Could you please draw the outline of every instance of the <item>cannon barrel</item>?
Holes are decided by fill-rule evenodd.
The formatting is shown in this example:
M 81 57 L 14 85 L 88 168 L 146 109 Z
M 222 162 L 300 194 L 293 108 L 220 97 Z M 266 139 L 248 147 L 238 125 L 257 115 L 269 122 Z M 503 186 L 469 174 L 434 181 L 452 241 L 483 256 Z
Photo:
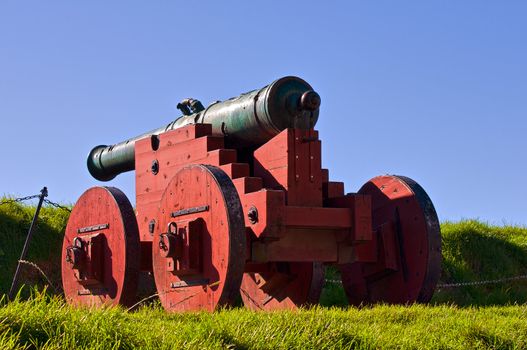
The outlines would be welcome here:
M 135 141 L 182 127 L 186 125 L 202 123 L 212 124 L 212 134 L 225 136 L 228 141 L 238 146 L 247 147 L 262 145 L 286 128 L 310 129 L 314 127 L 319 116 L 320 97 L 307 82 L 297 77 L 284 77 L 259 90 L 254 90 L 222 102 L 215 102 L 204 109 L 198 100 L 188 99 L 178 106 L 182 111 L 184 115 L 165 126 L 141 135 L 111 146 L 104 145 L 96 146 L 89 154 L 87 161 L 88 170 L 93 177 L 101 181 L 109 181 L 122 172 L 134 170 L 135 166 Z M 188 106 L 192 109 L 192 114 Z

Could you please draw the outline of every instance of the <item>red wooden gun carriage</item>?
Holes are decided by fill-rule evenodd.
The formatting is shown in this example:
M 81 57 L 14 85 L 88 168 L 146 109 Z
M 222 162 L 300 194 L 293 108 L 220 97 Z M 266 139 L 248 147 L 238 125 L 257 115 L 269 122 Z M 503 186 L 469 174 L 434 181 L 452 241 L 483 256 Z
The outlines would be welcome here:
M 248 308 L 262 310 L 292 308 L 318 302 L 325 281 L 324 265 L 336 265 L 341 273 L 343 286 L 351 304 L 379 302 L 401 303 L 430 301 L 439 277 L 441 264 L 441 248 L 439 222 L 432 203 L 423 189 L 414 181 L 406 177 L 386 175 L 373 178 L 354 193 L 345 193 L 343 183 L 330 181 L 328 170 L 321 167 L 321 142 L 314 127 L 319 115 L 320 97 L 304 80 L 287 76 L 263 88 L 205 108 L 195 99 L 186 99 L 179 106 L 184 116 L 164 127 L 112 146 L 96 146 L 88 157 L 88 169 L 97 180 L 108 181 L 120 173 L 135 169 L 136 185 L 136 210 L 122 192 L 114 187 L 95 187 L 88 190 L 77 200 L 67 226 L 63 247 L 62 272 L 64 290 L 68 302 L 87 305 L 118 304 L 129 305 L 135 302 L 139 273 L 152 272 L 162 305 L 169 311 L 210 310 L 235 303 L 239 295 Z

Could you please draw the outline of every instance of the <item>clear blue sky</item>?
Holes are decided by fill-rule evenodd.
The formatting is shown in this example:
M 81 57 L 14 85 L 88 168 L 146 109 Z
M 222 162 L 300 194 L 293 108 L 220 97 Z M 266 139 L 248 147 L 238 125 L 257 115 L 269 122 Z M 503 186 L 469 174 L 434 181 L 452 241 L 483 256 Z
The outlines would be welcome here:
M 49 187 L 51 200 L 73 202 L 86 188 L 101 184 L 90 177 L 84 161 L 92 146 L 117 142 L 163 125 L 179 116 L 175 106 L 180 99 L 192 96 L 207 103 L 261 87 L 284 75 L 298 75 L 311 83 L 323 98 L 318 126 L 323 143 L 323 166 L 330 169 L 330 178 L 345 182 L 346 191 L 355 191 L 371 177 L 389 172 L 415 178 L 431 196 L 441 219 L 478 218 L 499 224 L 504 223 L 527 224 L 527 1 L 296 1 L 240 2 L 112 1 L 6 1 L 0 2 L 0 194 L 23 195 L 37 193 L 44 184 Z M 110 184 L 121 188 L 135 201 L 133 173 L 120 176 Z

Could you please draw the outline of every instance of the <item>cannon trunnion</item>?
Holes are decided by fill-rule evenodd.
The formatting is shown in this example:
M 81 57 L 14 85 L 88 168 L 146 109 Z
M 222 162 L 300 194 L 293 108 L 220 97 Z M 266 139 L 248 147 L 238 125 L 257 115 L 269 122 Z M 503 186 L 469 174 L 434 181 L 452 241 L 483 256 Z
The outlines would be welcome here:
M 136 183 L 136 208 L 134 217 L 130 204 L 123 193 L 114 188 L 96 187 L 85 192 L 75 206 L 67 226 L 63 249 L 63 283 L 67 300 L 73 303 L 90 305 L 115 304 L 131 305 L 135 300 L 139 271 L 152 272 L 162 305 L 169 311 L 210 310 L 234 304 L 239 294 L 247 307 L 257 310 L 293 308 L 318 302 L 324 282 L 324 265 L 336 265 L 341 273 L 343 286 L 351 304 L 382 302 L 401 303 L 429 301 L 439 278 L 441 262 L 440 225 L 432 203 L 423 188 L 407 177 L 385 175 L 372 179 L 355 193 L 345 193 L 343 183 L 329 180 L 329 171 L 321 168 L 321 144 L 313 120 L 303 119 L 292 125 L 286 123 L 252 144 L 226 133 L 219 134 L 214 123 L 191 123 L 163 132 L 147 134 L 132 141 Z M 300 119 L 318 117 L 318 106 L 313 100 L 308 114 L 299 105 L 301 97 L 316 99 L 307 84 L 297 89 L 287 103 L 294 105 Z M 120 162 L 113 162 L 112 174 L 104 174 L 104 167 L 99 167 L 99 176 L 115 176 Z

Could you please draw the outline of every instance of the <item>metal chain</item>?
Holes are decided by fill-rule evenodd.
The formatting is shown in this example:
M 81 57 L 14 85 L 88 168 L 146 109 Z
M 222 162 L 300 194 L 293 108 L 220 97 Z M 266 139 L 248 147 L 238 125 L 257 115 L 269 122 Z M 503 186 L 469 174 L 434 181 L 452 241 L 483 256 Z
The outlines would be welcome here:
M 445 288 L 453 288 L 469 286 L 477 286 L 491 284 L 496 284 L 513 281 L 523 280 L 527 280 L 527 274 L 525 275 L 521 275 L 499 279 L 478 281 L 465 282 L 453 283 L 439 284 L 436 286 L 438 289 Z M 29 200 L 40 197 L 40 194 L 36 195 L 33 195 L 5 200 L 0 202 L 0 206 L 11 203 L 21 202 Z M 61 205 L 48 199 L 44 199 L 44 202 L 52 206 L 71 213 L 71 209 Z M 341 280 L 326 279 L 325 282 L 335 284 L 342 284 Z M 26 261 L 20 261 L 26 263 Z
M 517 275 L 519 276 L 506 277 L 506 278 L 490 280 L 463 282 L 455 283 L 439 284 L 435 287 L 439 289 L 444 288 L 453 288 L 469 286 L 475 286 L 491 284 L 496 284 L 513 281 L 523 280 L 527 280 L 527 275 Z M 341 280 L 326 279 L 325 282 L 335 284 L 342 284 Z
M 0 205 L 3 205 L 11 203 L 27 201 L 28 200 L 40 197 L 41 194 L 36 194 L 38 195 L 32 195 L 24 197 L 17 198 L 5 200 L 0 202 Z
M 19 259 L 9 294 L 9 299 L 12 299 L 17 288 L 21 264 L 24 264 L 32 267 L 38 271 L 43 276 L 47 282 L 54 290 L 56 294 L 59 289 L 55 286 L 41 268 L 36 264 L 25 259 L 32 233 L 42 205 L 44 202 L 60 209 L 70 212 L 72 211 L 70 209 L 59 204 L 51 201 L 45 198 L 48 194 L 47 188 L 43 187 L 40 194 L 23 197 L 8 199 L 0 201 L 0 206 L 8 204 L 27 201 L 35 198 L 39 198 L 39 202 L 36 209 L 24 246 L 20 259 Z
M 338 284 L 342 284 L 342 281 L 340 280 L 334 280 L 326 279 L 325 282 L 328 283 Z
M 30 266 L 37 270 L 45 279 L 47 282 L 49 286 L 51 286 L 56 294 L 61 293 L 62 293 L 62 288 L 57 288 L 53 282 L 51 280 L 37 264 L 30 261 L 24 260 L 19 260 L 20 263 Z
M 517 275 L 519 276 L 508 277 L 500 279 L 488 280 L 468 282 L 453 283 L 443 284 L 439 284 L 438 283 L 437 288 L 452 288 L 468 286 L 475 286 L 491 284 L 497 284 L 507 282 L 527 279 L 527 275 Z
M 32 195 L 24 197 L 9 199 L 0 202 L 0 206 L 3 205 L 9 204 L 11 203 L 22 202 L 36 198 L 40 197 L 40 194 L 36 195 Z M 67 207 L 61 205 L 48 199 L 44 199 L 44 202 L 52 206 L 71 213 L 71 209 Z
M 71 209 L 54 202 L 51 201 L 47 199 L 44 199 L 44 202 L 50 205 L 65 211 L 70 212 L 71 212 Z

